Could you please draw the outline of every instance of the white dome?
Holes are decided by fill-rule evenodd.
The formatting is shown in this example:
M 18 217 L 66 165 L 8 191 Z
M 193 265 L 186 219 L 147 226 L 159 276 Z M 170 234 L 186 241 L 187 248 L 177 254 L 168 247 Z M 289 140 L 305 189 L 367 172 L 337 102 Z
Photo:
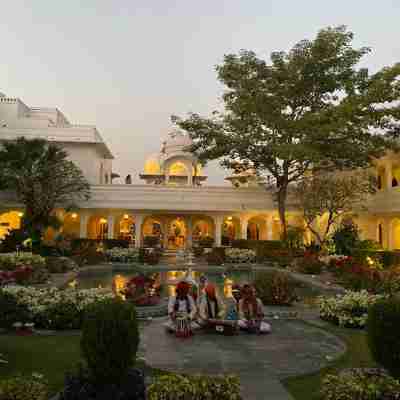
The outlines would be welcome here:
M 180 131 L 175 131 L 168 136 L 167 140 L 163 143 L 164 145 L 163 149 L 165 154 L 170 154 L 179 152 L 183 152 L 187 149 L 186 148 L 192 145 L 192 141 L 188 135 Z

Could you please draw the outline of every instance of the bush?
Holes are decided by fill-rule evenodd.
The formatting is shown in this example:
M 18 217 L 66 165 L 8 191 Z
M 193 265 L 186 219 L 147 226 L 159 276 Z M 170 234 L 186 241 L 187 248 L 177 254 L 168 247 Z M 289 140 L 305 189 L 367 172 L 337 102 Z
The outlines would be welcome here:
M 369 293 L 365 290 L 358 292 L 346 291 L 346 294 L 334 296 L 321 296 L 318 301 L 319 305 L 320 318 L 334 323 L 340 326 L 355 328 L 364 328 L 367 322 L 369 308 L 378 301 L 385 297 L 381 295 L 374 295 Z
M 148 247 L 152 248 L 158 246 L 160 242 L 160 240 L 158 236 L 145 236 L 143 240 L 144 247 Z
M 360 400 L 396 400 L 400 398 L 400 382 L 389 376 L 383 370 L 373 369 L 350 369 L 342 372 L 338 375 L 327 375 L 322 382 L 321 397 L 325 400 L 345 400 L 349 399 Z
M 27 240 L 29 237 L 28 233 L 21 229 L 16 229 L 11 231 L 5 236 L 0 245 L 0 253 L 10 253 L 14 252 L 18 250 L 24 250 L 25 248 L 23 244 L 25 240 Z
M 133 304 L 116 299 L 111 299 L 93 304 L 89 309 L 84 319 L 81 343 L 81 348 L 82 354 L 87 364 L 90 374 L 96 383 L 117 383 L 127 377 L 129 371 L 134 365 L 139 342 L 139 336 L 136 312 L 135 308 Z
M 24 304 L 20 304 L 15 296 L 0 289 L 0 327 L 8 329 L 12 327 L 15 322 L 32 322 L 29 320 L 30 316 L 28 307 Z
M 256 253 L 254 250 L 248 249 L 229 248 L 225 249 L 225 258 L 226 262 L 231 263 L 254 263 L 256 260 Z
M 66 257 L 62 257 L 48 256 L 50 257 L 46 257 L 46 269 L 51 273 L 64 273 L 73 270 L 77 268 L 77 264 L 70 258 Z
M 18 376 L 7 378 L 1 381 L 0 386 L 0 400 L 47 400 L 49 397 L 49 391 L 47 383 L 42 379 L 41 375 L 35 373 L 30 376 Z
M 296 271 L 300 273 L 306 274 L 319 275 L 322 271 L 325 266 L 325 263 L 319 259 L 317 254 L 306 252 L 303 258 L 299 259 L 296 264 Z
M 114 247 L 129 248 L 129 240 L 123 239 L 96 239 L 80 238 L 76 238 L 71 241 L 71 248 L 73 251 L 79 249 L 80 247 L 90 245 L 96 248 L 97 247 L 101 246 L 105 249 L 110 249 Z
M 217 247 L 213 248 L 211 252 L 207 253 L 206 258 L 208 264 L 218 266 L 222 265 L 225 261 L 225 248 L 222 247 L 216 248 Z
M 209 248 L 213 247 L 214 243 L 214 238 L 209 236 L 207 236 L 205 237 L 200 239 L 199 242 L 199 246 L 203 248 Z
M 137 248 L 127 248 L 113 247 L 115 248 L 108 249 L 104 252 L 108 260 L 112 262 L 125 262 L 123 263 L 137 262 L 139 257 L 139 249 Z
M 371 352 L 375 360 L 390 372 L 395 378 L 400 378 L 400 298 L 390 298 L 376 303 L 370 307 L 368 314 L 367 324 L 368 342 Z
M 254 283 L 255 288 L 257 292 L 257 296 L 261 299 L 264 305 L 290 305 L 297 299 L 296 288 L 296 282 L 290 277 L 288 273 L 276 271 L 265 271 L 257 274 Z
M 65 299 L 53 304 L 49 305 L 40 315 L 35 318 L 35 323 L 39 326 L 46 329 L 58 330 L 73 329 L 79 329 L 82 325 L 83 314 L 83 310 L 79 310 L 78 304 L 70 300 Z
M 289 226 L 288 225 L 287 230 L 286 239 L 281 238 L 282 241 L 285 247 L 289 249 L 299 249 L 303 248 L 305 230 L 303 227 Z
M 352 255 L 353 250 L 357 248 L 357 244 L 360 242 L 359 236 L 359 232 L 358 228 L 355 224 L 351 223 L 345 223 L 338 227 L 338 228 L 333 234 L 332 239 L 334 243 L 336 251 L 336 254 L 345 255 Z
M 175 400 L 179 399 L 202 400 L 209 400 L 213 399 L 224 400 L 240 400 L 240 383 L 238 378 L 233 376 L 219 377 L 211 377 L 198 375 L 192 376 L 188 376 L 172 374 L 159 376 L 149 388 L 148 393 L 148 400 Z
M 204 248 L 199 246 L 193 248 L 193 252 L 195 257 L 201 257 L 204 253 Z

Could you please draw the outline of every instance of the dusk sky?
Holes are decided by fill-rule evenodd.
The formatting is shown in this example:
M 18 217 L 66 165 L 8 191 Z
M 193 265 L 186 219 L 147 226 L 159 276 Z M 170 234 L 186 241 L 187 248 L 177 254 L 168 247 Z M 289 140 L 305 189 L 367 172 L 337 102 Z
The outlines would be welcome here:
M 190 111 L 206 114 L 221 106 L 220 96 L 223 89 L 216 79 L 215 66 L 222 61 L 223 55 L 244 49 L 255 50 L 261 57 L 268 58 L 271 51 L 290 49 L 295 43 L 305 38 L 314 38 L 320 28 L 346 24 L 356 35 L 355 46 L 372 46 L 373 52 L 362 62 L 372 70 L 400 61 L 400 0 L 302 0 L 200 0 L 70 0 L 66 1 L 44 0 L 5 0 L 0 15 L 1 58 L 0 67 L 0 91 L 11 97 L 19 97 L 31 107 L 58 107 L 72 123 L 95 124 L 116 157 L 113 170 L 123 175 L 131 173 L 136 183 L 147 156 L 159 151 L 162 139 L 171 131 L 170 114 L 183 115 Z M 210 183 L 221 183 L 226 171 L 217 171 L 214 165 L 207 169 Z

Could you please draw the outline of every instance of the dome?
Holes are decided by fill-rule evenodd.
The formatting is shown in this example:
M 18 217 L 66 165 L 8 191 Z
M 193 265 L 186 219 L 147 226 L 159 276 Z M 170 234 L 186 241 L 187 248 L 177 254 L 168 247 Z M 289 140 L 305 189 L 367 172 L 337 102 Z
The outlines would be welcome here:
M 188 135 L 180 131 L 176 131 L 168 135 L 167 139 L 163 144 L 163 152 L 166 154 L 170 154 L 180 152 L 184 152 L 186 148 L 192 145 L 192 141 Z
M 161 174 L 161 167 L 160 158 L 159 154 L 153 154 L 146 159 L 144 169 L 144 173 L 148 175 L 152 175 Z

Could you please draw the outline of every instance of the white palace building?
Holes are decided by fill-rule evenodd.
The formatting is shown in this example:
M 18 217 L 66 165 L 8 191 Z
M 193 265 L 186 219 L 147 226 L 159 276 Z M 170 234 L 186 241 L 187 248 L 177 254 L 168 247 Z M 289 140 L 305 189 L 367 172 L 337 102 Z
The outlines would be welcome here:
M 191 140 L 180 132 L 168 135 L 159 153 L 148 158 L 139 174 L 142 184 L 119 183 L 113 183 L 112 169 L 113 155 L 97 130 L 95 126 L 73 125 L 57 108 L 30 108 L 19 99 L 0 95 L 0 142 L 23 136 L 27 138 L 42 138 L 62 146 L 68 153 L 70 158 L 82 171 L 91 185 L 91 200 L 81 203 L 76 211 L 67 213 L 64 209 L 56 211 L 63 220 L 63 233 L 72 237 L 100 239 L 130 239 L 139 248 L 145 236 L 158 236 L 164 248 L 172 249 L 190 247 L 202 238 L 209 236 L 214 238 L 214 245 L 219 246 L 235 238 L 264 239 L 280 239 L 280 225 L 276 207 L 272 195 L 257 180 L 251 171 L 225 178 L 230 181 L 231 186 L 207 186 L 207 180 L 195 156 L 185 151 Z M 368 212 L 359 213 L 356 221 L 364 237 L 380 242 L 385 249 L 400 249 L 400 156 L 389 154 L 375 163 L 380 190 L 369 202 Z M 9 230 L 19 228 L 23 209 L 14 199 L 12 193 L 0 193 L 0 240 Z M 288 216 L 290 225 L 302 225 L 302 220 L 299 212 L 289 207 Z M 52 237 L 50 230 L 46 236 Z

